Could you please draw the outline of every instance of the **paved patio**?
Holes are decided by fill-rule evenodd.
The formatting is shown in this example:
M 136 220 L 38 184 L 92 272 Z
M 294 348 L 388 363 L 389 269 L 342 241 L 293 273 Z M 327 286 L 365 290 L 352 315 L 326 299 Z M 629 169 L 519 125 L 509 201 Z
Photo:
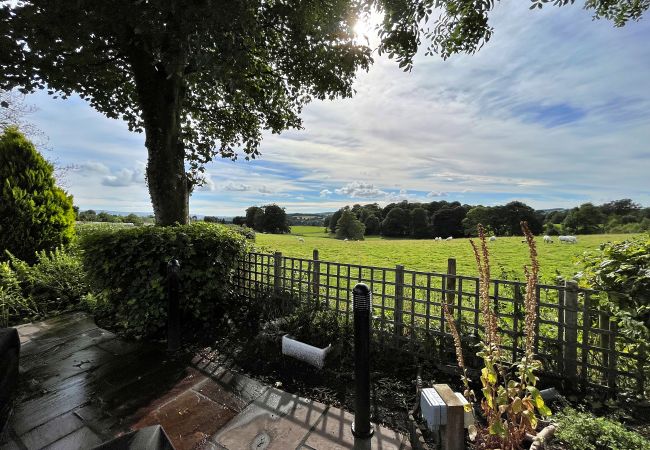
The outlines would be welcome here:
M 130 430 L 160 423 L 178 450 L 201 449 L 235 450 L 240 449 L 334 449 L 369 448 L 369 442 L 355 443 L 349 428 L 354 416 L 346 412 L 269 387 L 196 357 L 170 357 L 161 346 L 126 341 L 96 326 L 92 318 L 81 312 L 18 327 L 23 346 L 21 354 L 21 393 L 7 430 L 0 440 L 0 450 L 19 449 L 87 449 Z M 407 439 L 394 431 L 377 426 L 370 448 L 384 450 L 411 449 Z

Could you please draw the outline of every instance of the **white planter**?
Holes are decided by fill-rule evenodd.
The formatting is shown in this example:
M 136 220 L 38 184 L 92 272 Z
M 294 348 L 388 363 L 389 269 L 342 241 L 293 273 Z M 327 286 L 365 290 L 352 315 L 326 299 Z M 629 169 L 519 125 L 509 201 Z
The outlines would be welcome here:
M 326 356 L 330 352 L 332 348 L 331 344 L 324 348 L 318 348 L 291 338 L 288 334 L 282 337 L 282 354 L 298 359 L 320 369 L 322 369 L 324 365 Z

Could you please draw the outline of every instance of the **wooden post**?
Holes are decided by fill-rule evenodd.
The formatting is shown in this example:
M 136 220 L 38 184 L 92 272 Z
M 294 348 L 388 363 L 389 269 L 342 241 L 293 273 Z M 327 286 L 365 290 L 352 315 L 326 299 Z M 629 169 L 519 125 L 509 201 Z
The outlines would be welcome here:
M 609 320 L 609 325 L 610 335 L 608 353 L 609 351 L 609 358 L 608 362 L 607 371 L 608 378 L 607 380 L 609 388 L 614 391 L 616 390 L 617 376 L 617 362 L 616 345 L 617 327 L 617 323 L 613 321 Z
M 454 310 L 453 312 L 454 305 L 456 285 L 456 259 L 452 258 L 449 258 L 448 261 L 446 284 L 445 288 L 446 292 L 446 302 L 450 308 L 451 315 L 454 316 Z
M 317 308 L 320 304 L 320 268 L 319 253 L 317 249 L 313 249 L 313 277 L 312 296 L 315 301 Z
M 602 365 L 603 369 L 602 378 L 603 382 L 609 382 L 609 364 L 610 356 L 609 352 L 610 346 L 610 339 L 609 314 L 604 311 L 600 311 L 598 315 L 598 327 L 600 331 L 600 344 L 602 356 Z
M 563 357 L 566 378 L 573 382 L 577 381 L 577 358 L 578 326 L 577 322 L 578 312 L 578 286 L 576 281 L 565 281 L 564 312 L 564 322 L 565 330 L 564 337 L 565 339 Z M 583 320 L 588 320 L 588 318 L 583 318 Z
M 465 450 L 465 441 L 464 418 L 465 416 L 463 403 L 454 393 L 452 389 L 447 384 L 433 384 L 434 388 L 446 405 L 446 423 L 442 428 L 442 450 Z
M 282 282 L 281 278 L 282 264 L 282 252 L 275 252 L 274 255 L 274 292 L 277 294 L 281 292 L 282 288 L 281 282 Z
M 521 313 L 521 307 L 523 300 L 521 289 L 521 285 L 515 283 L 514 287 L 513 304 L 513 313 L 512 356 L 512 361 L 514 362 L 518 360 L 518 351 L 519 329 L 519 316 Z
M 395 284 L 394 319 L 394 332 L 397 337 L 401 338 L 403 334 L 403 319 L 404 273 L 404 265 L 396 265 L 395 272 Z

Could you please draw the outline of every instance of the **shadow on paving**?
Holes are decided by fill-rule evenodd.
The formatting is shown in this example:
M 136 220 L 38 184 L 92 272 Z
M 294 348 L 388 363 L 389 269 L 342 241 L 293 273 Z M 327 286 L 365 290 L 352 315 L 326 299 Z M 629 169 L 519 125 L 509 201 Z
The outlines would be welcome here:
M 22 344 L 20 393 L 6 432 L 0 439 L 0 450 L 41 448 L 69 450 L 88 449 L 129 431 L 157 424 L 161 425 L 177 450 L 233 450 L 254 448 L 279 449 L 336 449 L 357 448 L 349 428 L 354 417 L 349 413 L 266 386 L 245 376 L 234 373 L 198 355 L 193 358 L 188 354 L 170 357 L 162 346 L 152 344 L 128 342 L 105 330 L 98 328 L 91 317 L 81 312 L 18 327 Z M 410 448 L 403 436 L 389 429 L 378 427 L 372 442 L 372 449 L 399 450 Z
M 162 346 L 128 342 L 105 330 L 98 328 L 91 317 L 82 313 L 76 313 L 18 327 L 23 347 L 21 353 L 21 385 L 18 399 L 4 436 L 0 441 L 0 449 L 86 449 L 135 428 L 154 423 L 172 422 L 164 414 L 174 418 L 175 426 L 170 427 L 178 441 L 179 435 L 184 442 L 176 448 L 191 448 L 185 444 L 209 437 L 215 430 L 213 424 L 199 423 L 202 416 L 209 413 L 211 418 L 221 408 L 227 411 L 227 420 L 233 417 L 243 405 L 226 393 L 217 393 L 215 388 L 206 385 L 207 377 L 188 367 L 191 355 L 170 357 Z M 173 416 L 163 406 L 180 396 L 187 410 L 193 412 L 186 417 L 176 412 Z M 198 383 L 205 384 L 195 395 L 186 393 Z M 206 406 L 194 404 L 198 395 Z M 219 399 L 222 403 L 214 402 L 211 398 Z

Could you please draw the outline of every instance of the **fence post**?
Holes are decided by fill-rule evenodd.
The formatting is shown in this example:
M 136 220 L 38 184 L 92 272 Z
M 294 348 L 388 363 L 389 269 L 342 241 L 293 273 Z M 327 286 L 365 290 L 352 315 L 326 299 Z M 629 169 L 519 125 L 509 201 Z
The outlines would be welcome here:
M 616 361 L 615 354 L 614 333 L 616 328 L 616 324 L 610 321 L 610 315 L 605 311 L 599 311 L 600 344 L 602 355 L 602 365 L 604 369 L 602 380 L 607 383 L 608 388 L 615 389 L 616 377 Z
M 456 258 L 449 258 L 448 260 L 447 273 L 446 284 L 445 288 L 446 292 L 446 302 L 451 309 L 452 317 L 454 314 L 454 310 L 453 312 L 455 298 L 456 282 Z
M 565 373 L 567 378 L 573 383 L 577 381 L 577 354 L 578 332 L 578 286 L 576 281 L 565 281 L 564 312 L 564 323 L 565 331 L 564 336 L 565 340 L 563 356 Z
M 404 272 L 404 265 L 396 265 L 395 272 L 395 284 L 394 319 L 394 332 L 397 337 L 401 338 L 403 334 L 403 316 Z
M 647 346 L 645 342 L 640 342 L 639 345 L 637 363 L 638 364 L 637 371 L 637 392 L 643 396 L 645 391 L 646 379 L 646 375 L 645 366 L 647 363 Z
M 277 295 L 281 292 L 282 288 L 281 282 L 282 260 L 282 253 L 276 251 L 274 254 L 274 291 Z
M 319 302 L 320 294 L 320 270 L 319 253 L 317 249 L 313 249 L 313 283 L 312 290 L 313 288 L 312 296 L 315 301 L 317 306 L 321 303 Z

